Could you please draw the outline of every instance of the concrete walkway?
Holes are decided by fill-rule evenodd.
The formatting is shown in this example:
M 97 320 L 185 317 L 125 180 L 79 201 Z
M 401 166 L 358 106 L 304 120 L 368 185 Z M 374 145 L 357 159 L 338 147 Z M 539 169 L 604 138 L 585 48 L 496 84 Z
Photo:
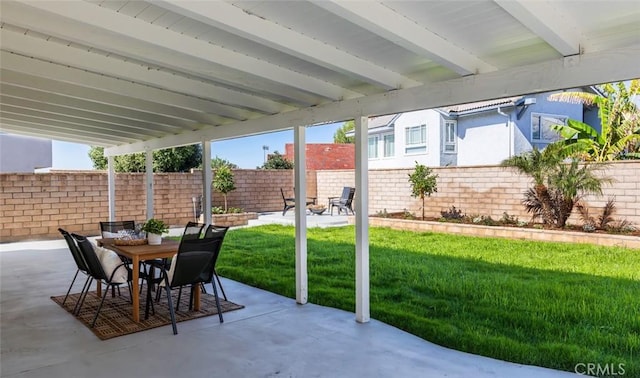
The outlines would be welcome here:
M 215 316 L 178 323 L 178 336 L 173 336 L 169 326 L 103 341 L 51 300 L 50 296 L 64 294 L 76 269 L 63 240 L 41 242 L 0 244 L 0 376 L 57 378 L 84 377 L 96 378 L 131 377 L 363 377 L 525 377 L 546 378 L 576 376 L 569 373 L 505 362 L 460 352 L 441 347 L 375 320 L 365 324 L 356 323 L 353 313 L 310 304 L 298 306 L 293 300 L 223 278 L 223 284 L 230 300 L 243 305 L 244 309 L 224 314 L 225 322 L 221 325 Z

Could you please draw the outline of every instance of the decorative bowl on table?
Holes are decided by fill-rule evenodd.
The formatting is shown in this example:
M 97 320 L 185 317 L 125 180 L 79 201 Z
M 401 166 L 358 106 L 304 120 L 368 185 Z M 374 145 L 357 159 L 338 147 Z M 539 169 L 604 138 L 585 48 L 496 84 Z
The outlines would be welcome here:
M 148 243 L 147 239 L 143 233 L 136 232 L 132 230 L 120 230 L 117 235 L 114 239 L 114 245 L 128 246 L 143 245 Z

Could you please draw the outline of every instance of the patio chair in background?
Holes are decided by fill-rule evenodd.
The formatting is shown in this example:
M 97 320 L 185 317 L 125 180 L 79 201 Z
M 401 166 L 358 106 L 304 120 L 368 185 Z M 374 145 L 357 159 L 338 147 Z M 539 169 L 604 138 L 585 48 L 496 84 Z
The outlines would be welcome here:
M 124 221 L 100 221 L 101 234 L 102 238 L 114 238 L 118 236 L 118 232 L 124 230 L 131 231 L 135 231 L 135 221 L 131 220 Z
M 280 188 L 280 189 L 284 204 L 283 212 L 282 215 L 284 216 L 288 210 L 295 207 L 295 198 L 289 197 L 290 198 L 285 197 L 284 192 L 282 188 Z M 311 205 L 316 203 L 316 199 L 311 197 L 307 197 L 309 198 L 305 201 L 305 206 Z
M 102 238 L 115 238 L 119 236 L 121 231 L 127 231 L 132 233 L 136 233 L 136 225 L 134 220 L 126 220 L 122 221 L 100 221 L 101 234 Z M 141 261 L 139 270 L 141 279 L 146 279 L 148 275 L 148 270 L 145 264 Z M 126 263 L 131 264 L 131 262 L 128 258 L 121 256 L 121 260 Z M 140 294 L 142 291 L 142 285 L 140 285 Z M 112 287 L 112 291 L 116 290 L 115 287 Z M 113 291 L 112 294 L 115 295 Z
M 355 213 L 352 207 L 352 202 L 354 197 L 355 191 L 355 187 L 344 187 L 342 193 L 341 197 L 329 197 L 329 205 L 330 215 L 333 215 L 333 208 L 336 207 L 338 208 L 338 213 L 339 215 L 343 209 L 348 216 L 350 210 L 352 214 L 356 214 Z

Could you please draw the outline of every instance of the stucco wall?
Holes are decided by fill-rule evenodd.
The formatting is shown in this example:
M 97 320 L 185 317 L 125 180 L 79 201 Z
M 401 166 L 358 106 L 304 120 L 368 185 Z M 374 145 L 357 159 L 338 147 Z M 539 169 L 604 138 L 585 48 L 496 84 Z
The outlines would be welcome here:
M 48 139 L 44 139 L 4 134 L 0 133 L 0 173 L 33 173 L 36 168 L 47 168 L 52 166 L 52 141 Z

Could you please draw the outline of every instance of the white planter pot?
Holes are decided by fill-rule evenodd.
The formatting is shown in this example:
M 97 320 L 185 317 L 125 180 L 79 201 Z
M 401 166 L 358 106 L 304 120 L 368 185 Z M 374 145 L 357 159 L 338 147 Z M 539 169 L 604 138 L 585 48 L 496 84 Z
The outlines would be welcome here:
M 148 244 L 151 245 L 157 245 L 161 244 L 162 238 L 161 234 L 159 234 L 147 233 Z

